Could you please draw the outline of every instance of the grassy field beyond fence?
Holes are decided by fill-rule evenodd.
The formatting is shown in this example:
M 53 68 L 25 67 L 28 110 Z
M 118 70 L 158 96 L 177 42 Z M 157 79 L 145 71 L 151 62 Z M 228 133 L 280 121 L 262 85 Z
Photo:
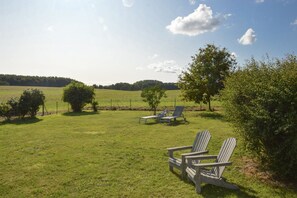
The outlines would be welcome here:
M 142 100 L 140 95 L 142 91 L 123 91 L 115 90 L 95 89 L 96 97 L 97 102 L 98 100 L 99 109 L 143 109 L 148 108 L 148 104 Z M 63 112 L 67 112 L 69 109 L 69 104 L 62 102 L 63 88 L 45 87 L 34 87 L 12 86 L 0 86 L 0 102 L 4 102 L 13 97 L 20 97 L 23 91 L 29 88 L 35 88 L 43 91 L 45 95 L 46 99 L 45 103 L 46 111 L 50 113 Z M 180 105 L 193 108 L 200 109 L 200 108 L 205 109 L 207 105 L 203 104 L 196 104 L 193 102 L 186 102 L 182 100 L 179 90 L 171 90 L 167 91 L 166 90 L 167 98 L 162 99 L 159 109 L 164 109 L 165 107 L 172 108 L 177 105 Z M 213 101 L 212 105 L 216 107 L 220 107 L 220 101 Z M 85 107 L 87 108 L 91 106 L 90 105 Z

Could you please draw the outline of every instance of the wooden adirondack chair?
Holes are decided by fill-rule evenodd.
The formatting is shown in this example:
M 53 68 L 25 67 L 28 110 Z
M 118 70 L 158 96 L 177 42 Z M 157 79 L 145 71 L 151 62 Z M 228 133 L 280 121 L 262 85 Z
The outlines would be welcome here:
M 201 184 L 202 182 L 231 189 L 239 189 L 236 185 L 226 182 L 222 175 L 226 166 L 230 166 L 232 164 L 229 160 L 236 146 L 236 138 L 229 138 L 224 141 L 222 146 L 218 155 L 217 156 L 213 155 L 188 156 L 186 158 L 188 162 L 188 167 L 185 169 L 189 179 L 195 183 L 196 192 L 199 193 L 201 192 Z M 215 159 L 215 163 L 201 163 L 197 164 L 193 164 L 193 160 L 204 160 L 206 159 Z M 204 169 L 210 167 L 212 168 L 210 170 Z
M 198 155 L 207 153 L 206 148 L 211 137 L 210 133 L 206 130 L 202 132 L 198 132 L 194 141 L 193 145 L 189 146 L 176 147 L 172 148 L 168 148 L 169 161 L 169 168 L 172 172 L 174 167 L 180 170 L 181 170 L 181 177 L 184 178 L 186 177 L 186 166 L 187 168 L 186 161 L 186 156 Z M 175 158 L 174 156 L 174 152 L 177 151 L 185 150 L 186 149 L 191 149 L 191 152 L 189 153 L 185 153 L 181 155 L 181 159 L 179 158 Z
M 170 124 L 172 120 L 175 121 L 176 121 L 177 118 L 183 118 L 183 119 L 186 123 L 186 119 L 183 114 L 184 106 L 176 106 L 174 111 L 172 115 L 170 116 L 166 116 L 161 118 L 160 121 L 162 122 L 166 122 Z

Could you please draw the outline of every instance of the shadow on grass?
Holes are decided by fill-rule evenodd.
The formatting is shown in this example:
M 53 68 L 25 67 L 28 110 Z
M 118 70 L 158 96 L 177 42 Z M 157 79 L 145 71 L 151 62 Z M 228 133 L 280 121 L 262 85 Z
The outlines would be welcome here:
M 67 116 L 79 116 L 92 115 L 96 115 L 100 113 L 98 112 L 65 112 L 67 113 L 63 113 L 62 115 Z
M 204 197 L 228 197 L 234 195 L 237 197 L 244 198 L 254 198 L 258 197 L 256 191 L 246 188 L 240 185 L 236 184 L 239 188 L 238 190 L 234 190 L 216 186 L 209 184 L 202 184 L 202 191 L 200 195 L 201 195 Z M 184 182 L 189 184 L 193 186 L 193 190 L 195 190 L 195 184 L 190 181 L 184 180 Z
M 12 120 L 6 120 L 0 123 L 0 125 L 11 124 L 17 125 L 32 124 L 42 121 L 42 119 L 36 118 L 37 117 L 33 118 L 28 117 L 21 119 L 17 118 Z
M 256 195 L 257 193 L 253 190 L 246 188 L 240 185 L 236 184 L 239 188 L 239 190 L 232 190 L 221 187 L 219 187 L 209 184 L 204 184 L 203 182 L 202 187 L 202 191 L 200 195 L 201 195 L 204 197 L 226 197 L 232 195 L 236 195 L 236 197 L 250 198 L 254 198 L 258 197 Z M 195 191 L 195 185 L 191 181 L 186 179 L 182 180 L 181 175 L 180 177 L 180 172 L 177 172 L 174 170 L 170 172 L 172 173 L 179 179 L 185 183 L 193 186 L 193 190 Z
M 200 117 L 208 119 L 214 119 L 218 120 L 225 121 L 225 119 L 224 115 L 220 114 L 222 113 L 210 112 L 203 112 L 199 114 Z

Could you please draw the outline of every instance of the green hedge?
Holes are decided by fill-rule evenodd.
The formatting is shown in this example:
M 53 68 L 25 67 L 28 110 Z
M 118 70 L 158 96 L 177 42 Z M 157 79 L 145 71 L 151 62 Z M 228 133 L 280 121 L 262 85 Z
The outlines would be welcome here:
M 234 73 L 226 82 L 226 86 L 223 92 L 224 104 L 226 110 L 226 114 L 228 118 L 234 125 L 237 130 L 245 139 L 248 147 L 260 160 L 263 166 L 273 171 L 277 176 L 288 179 L 297 179 L 297 58 L 293 55 L 289 55 L 285 59 L 279 60 L 257 61 L 253 59 L 246 63 L 244 68 Z

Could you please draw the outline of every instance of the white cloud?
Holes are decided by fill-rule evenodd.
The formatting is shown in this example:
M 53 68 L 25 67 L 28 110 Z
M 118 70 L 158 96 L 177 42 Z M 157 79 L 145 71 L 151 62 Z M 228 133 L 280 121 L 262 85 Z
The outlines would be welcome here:
M 47 29 L 46 27 L 47 31 L 52 32 L 56 31 L 55 30 L 53 25 L 48 26 Z
M 195 4 L 195 0 L 189 0 L 189 2 L 192 6 L 193 5 Z
M 154 54 L 151 56 L 149 56 L 149 59 L 153 60 L 159 57 L 159 55 L 158 54 Z
M 178 73 L 182 71 L 182 70 L 174 60 L 164 60 L 166 61 L 154 63 L 147 66 L 150 69 L 152 69 L 156 72 L 173 73 Z
M 122 0 L 123 6 L 128 7 L 132 7 L 134 4 L 134 0 Z
M 142 67 L 136 67 L 135 69 L 139 71 L 141 71 L 145 69 Z
M 211 32 L 215 31 L 220 23 L 220 17 L 218 16 L 213 16 L 213 13 L 210 7 L 208 7 L 204 4 L 200 4 L 196 10 L 192 13 L 187 16 L 183 17 L 178 17 L 172 21 L 170 25 L 166 26 L 167 29 L 174 34 L 181 34 L 190 36 L 194 36 L 202 34 L 207 32 Z
M 255 0 L 256 3 L 264 3 L 265 0 Z
M 240 39 L 238 39 L 238 42 L 243 45 L 249 45 L 253 44 L 256 40 L 256 38 L 255 31 L 251 28 L 250 27 Z
M 103 30 L 106 31 L 108 30 L 108 26 L 107 26 L 103 17 L 99 17 L 98 19 L 99 23 L 102 27 Z
M 297 25 L 297 19 L 295 19 L 295 21 L 290 24 L 294 25 Z

